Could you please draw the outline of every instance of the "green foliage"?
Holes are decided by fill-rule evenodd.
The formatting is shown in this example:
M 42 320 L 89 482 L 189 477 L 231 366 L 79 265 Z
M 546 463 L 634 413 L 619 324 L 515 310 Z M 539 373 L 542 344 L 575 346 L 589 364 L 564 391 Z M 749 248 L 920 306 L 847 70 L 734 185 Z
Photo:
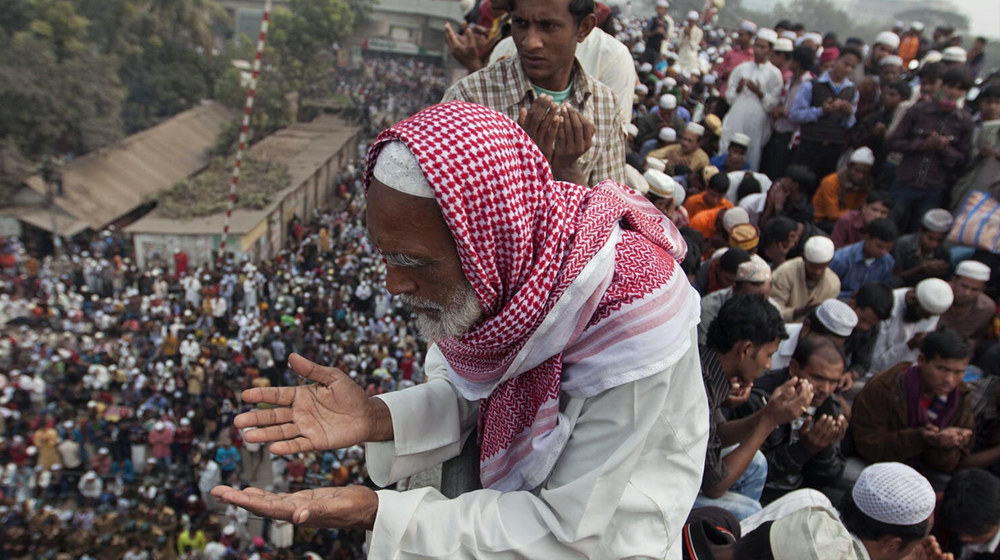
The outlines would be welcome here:
M 187 219 L 222 212 L 227 208 L 231 173 L 233 163 L 231 158 L 214 158 L 205 171 L 179 183 L 149 200 L 157 202 L 157 211 L 165 217 L 173 219 Z M 236 208 L 259 210 L 264 209 L 271 201 L 274 194 L 288 187 L 292 180 L 286 166 L 252 158 L 245 156 L 241 169 L 241 175 Z

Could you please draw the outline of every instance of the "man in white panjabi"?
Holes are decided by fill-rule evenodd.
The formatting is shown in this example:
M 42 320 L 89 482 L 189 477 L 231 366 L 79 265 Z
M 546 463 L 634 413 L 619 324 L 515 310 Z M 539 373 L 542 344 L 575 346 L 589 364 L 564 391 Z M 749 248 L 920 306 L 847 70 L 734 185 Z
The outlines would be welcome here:
M 759 170 L 762 148 L 768 141 L 772 132 L 771 110 L 780 102 L 783 86 L 783 80 L 780 70 L 770 62 L 772 48 L 778 38 L 776 33 L 769 29 L 759 29 L 754 45 L 754 60 L 738 65 L 729 76 L 726 97 L 731 106 L 723 121 L 723 133 L 720 140 L 720 153 L 725 153 L 734 134 L 741 133 L 750 136 L 751 141 L 747 154 L 747 161 L 753 171 Z
M 697 25 L 699 17 L 697 11 L 692 11 L 688 13 L 686 26 L 679 32 L 678 47 L 678 68 L 681 72 L 696 73 L 700 73 L 701 69 L 700 62 L 701 60 L 699 55 L 704 34 L 703 30 Z

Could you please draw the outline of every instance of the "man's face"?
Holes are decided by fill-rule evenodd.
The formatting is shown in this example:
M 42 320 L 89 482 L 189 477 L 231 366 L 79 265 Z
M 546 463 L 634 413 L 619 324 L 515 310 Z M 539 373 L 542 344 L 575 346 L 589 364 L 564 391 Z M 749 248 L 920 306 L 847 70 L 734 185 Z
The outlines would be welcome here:
M 929 253 L 935 251 L 943 242 L 947 234 L 946 232 L 932 232 L 921 228 L 919 235 L 919 241 L 922 252 Z
M 730 287 L 734 285 L 736 280 L 736 274 L 725 270 L 721 266 L 718 268 L 717 279 L 719 284 L 722 289 Z
M 929 360 L 921 353 L 918 358 L 918 363 L 921 373 L 921 385 L 924 392 L 940 396 L 948 395 L 961 383 L 969 362 L 969 358 L 946 358 L 937 356 Z
M 880 77 L 881 83 L 886 84 L 894 83 L 900 79 L 902 73 L 902 69 L 900 66 L 890 65 L 885 65 L 880 67 Z
M 834 77 L 834 81 L 840 81 L 852 74 L 860 61 L 854 54 L 845 54 L 834 61 L 833 67 L 831 73 Z
M 893 109 L 897 107 L 902 100 L 902 99 L 899 93 L 896 89 L 888 87 L 882 87 L 882 94 L 881 98 L 883 106 L 888 109 Z M 887 83 L 884 80 L 883 83 Z
M 829 263 L 812 263 L 804 260 L 804 268 L 806 280 L 810 282 L 818 282 L 822 277 L 828 267 Z
M 958 533 L 958 540 L 964 544 L 982 544 L 990 542 L 996 535 L 999 530 L 1000 532 L 1000 523 L 992 527 L 983 533 L 978 535 L 973 535 Z
M 789 62 L 789 54 L 785 52 L 772 52 L 771 57 L 771 63 L 779 68 L 784 68 Z
M 996 120 L 1000 119 L 1000 97 L 991 97 L 987 98 L 981 98 L 979 104 L 980 109 L 983 121 Z
M 854 163 L 855 164 L 850 164 L 848 172 L 848 177 L 852 184 L 856 185 L 860 185 L 870 176 L 871 172 L 872 166 L 866 164 Z
M 765 369 L 770 369 L 771 363 L 771 356 L 777 351 L 780 341 L 776 340 L 760 346 L 756 346 L 752 344 L 748 344 L 746 348 L 742 353 L 738 369 L 737 374 L 741 383 L 749 384 L 756 380 L 762 374 Z
M 955 276 L 950 283 L 954 296 L 954 304 L 958 306 L 963 307 L 970 305 L 975 302 L 979 295 L 983 293 L 987 282 L 975 280 L 962 276 Z
M 875 311 L 872 308 L 868 307 L 858 309 L 852 305 L 858 318 L 858 323 L 854 330 L 861 332 L 868 332 L 881 321 Z
M 703 199 L 706 205 L 713 208 L 719 205 L 724 195 L 715 191 L 708 189 L 706 191 Z
M 865 204 L 862 208 L 862 213 L 863 221 L 866 226 L 876 219 L 888 217 L 889 213 L 889 208 L 884 204 L 880 202 L 874 202 L 869 204 Z
M 933 316 L 919 304 L 915 290 L 911 290 L 906 293 L 904 300 L 905 305 L 904 314 L 904 322 L 911 323 L 926 319 Z
M 772 52 L 772 46 L 767 40 L 759 39 L 754 42 L 754 56 L 756 64 L 763 64 L 769 60 Z
M 569 0 L 518 0 L 511 15 L 511 33 L 524 70 L 531 81 L 537 86 L 554 91 L 562 91 L 567 87 L 575 57 L 577 43 L 583 40 L 596 24 L 596 16 L 590 15 L 577 25 L 569 11 Z
M 668 10 L 666 7 L 660 6 L 656 6 L 656 12 L 658 17 L 662 19 L 666 17 Z
M 373 179 L 370 189 L 367 210 L 368 230 L 373 243 L 381 252 L 387 262 L 386 287 L 391 294 L 398 297 L 416 313 L 418 327 L 425 336 L 434 339 L 446 336 L 457 336 L 467 331 L 481 318 L 482 313 L 471 285 L 464 275 L 454 239 L 443 218 L 435 201 L 400 193 Z
M 864 257 L 868 259 L 879 259 L 891 252 L 894 246 L 895 242 L 891 241 L 886 241 L 869 236 L 866 236 L 863 247 Z
M 942 82 L 940 78 L 936 80 L 921 80 L 920 85 L 920 92 L 922 96 L 931 97 L 935 96 L 941 88 Z
M 955 103 L 964 98 L 969 91 L 960 85 L 950 85 L 943 85 L 942 90 L 945 99 Z
M 747 149 L 745 147 L 735 144 L 730 143 L 727 152 L 727 160 L 726 167 L 731 170 L 741 170 L 744 166 L 746 162 L 746 153 Z
M 681 138 L 680 142 L 683 154 L 689 154 L 694 152 L 698 147 L 699 137 L 692 131 L 685 131 Z
M 840 360 L 832 362 L 817 354 L 812 354 L 805 366 L 801 366 L 793 359 L 790 364 L 790 375 L 806 379 L 812 384 L 814 395 L 811 405 L 817 407 L 823 404 L 835 391 L 844 373 L 844 362 Z
M 872 52 L 872 58 L 875 62 L 879 62 L 884 57 L 892 54 L 892 48 L 891 50 L 887 44 L 878 43 L 873 46 Z
M 747 30 L 740 29 L 738 32 L 737 42 L 741 47 L 746 48 L 750 46 L 752 40 L 752 36 Z

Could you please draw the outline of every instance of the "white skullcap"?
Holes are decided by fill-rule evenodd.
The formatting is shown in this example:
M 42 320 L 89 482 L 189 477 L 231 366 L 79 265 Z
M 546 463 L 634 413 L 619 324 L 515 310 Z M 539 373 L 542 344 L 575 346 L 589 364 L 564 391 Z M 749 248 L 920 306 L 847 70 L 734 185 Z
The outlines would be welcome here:
M 926 53 L 924 57 L 921 61 L 921 67 L 930 64 L 932 64 L 943 61 L 943 57 L 941 53 L 935 50 L 931 50 Z
M 676 131 L 672 128 L 668 127 L 664 127 L 659 130 L 658 137 L 661 141 L 670 143 L 676 141 Z
M 653 68 L 651 63 L 645 62 L 640 65 L 639 71 L 642 73 L 647 73 L 651 72 Z
M 644 84 L 638 84 L 635 89 L 635 92 L 640 95 L 644 96 L 648 95 L 649 89 L 648 91 L 648 87 Z
M 884 44 L 894 51 L 900 47 L 900 39 L 898 35 L 891 31 L 883 31 L 876 36 L 874 43 L 877 44 Z
M 659 99 L 659 106 L 661 109 L 670 110 L 677 108 L 677 100 L 675 96 L 671 94 L 663 94 Z
M 823 41 L 823 37 L 818 33 L 814 32 L 810 32 L 803 35 L 802 40 L 805 41 L 809 41 L 814 43 L 818 45 L 822 45 Z
M 779 38 L 775 43 L 774 50 L 775 52 L 786 53 L 792 53 L 794 49 L 794 45 L 791 39 L 785 38 Z
M 109 449 L 106 447 L 102 447 L 98 449 L 98 454 L 103 455 L 108 455 L 109 453 Z
M 648 183 L 637 169 L 630 165 L 625 165 L 625 184 L 640 194 L 644 195 L 649 191 L 649 187 Z
M 924 30 L 925 26 L 922 22 L 918 21 L 916 21 L 911 25 L 911 29 L 915 31 L 920 32 Z
M 636 54 L 644 54 L 644 53 L 646 49 L 645 44 L 641 42 L 638 42 L 633 46 L 632 51 Z
M 936 278 L 928 278 L 918 283 L 915 288 L 916 296 L 920 306 L 925 310 L 932 315 L 940 315 L 949 309 L 953 302 L 953 292 L 950 285 L 942 279 Z
M 166 427 L 165 426 L 164 422 L 160 421 L 157 421 L 154 425 L 154 430 L 158 431 L 162 430 Z
M 422 198 L 434 198 L 434 192 L 423 173 L 415 157 L 401 141 L 390 141 L 384 145 L 378 156 L 373 172 L 374 178 L 396 191 Z
M 879 63 L 880 66 L 890 66 L 903 67 L 903 59 L 896 55 L 887 55 L 880 60 Z
M 669 90 L 675 88 L 677 84 L 677 82 L 674 78 L 670 77 L 666 77 L 663 81 L 663 87 Z
M 186 417 L 182 418 L 181 417 L 180 424 L 182 426 L 189 426 L 191 423 L 190 419 Z
M 780 35 L 781 38 L 784 38 L 794 42 L 798 39 L 798 38 L 797 34 L 793 31 L 783 31 Z
M 68 420 L 63 423 L 63 427 L 67 429 L 72 429 L 74 425 L 73 421 L 69 420 Z
M 745 20 L 740 23 L 740 29 L 748 32 L 752 34 L 757 32 L 757 26 L 755 23 Z
M 664 172 L 666 168 L 665 162 L 659 159 L 652 157 L 647 157 L 646 161 L 646 165 L 647 169 L 652 169 L 657 171 Z
M 657 7 L 669 8 L 670 4 L 668 0 L 658 0 L 656 4 Z
M 741 263 L 738 267 L 736 280 L 744 282 L 761 283 L 771 280 L 772 273 L 769 265 L 759 255 L 752 254 L 749 261 Z
M 954 222 L 954 218 L 950 212 L 942 208 L 936 208 L 927 211 L 923 216 L 921 220 L 921 224 L 923 228 L 931 232 L 942 233 L 948 232 L 951 228 Z
M 970 260 L 965 260 L 960 263 L 956 269 L 956 275 L 966 277 L 978 281 L 989 282 L 991 275 L 991 271 L 988 265 L 978 261 Z
M 672 178 L 661 171 L 654 169 L 648 169 L 643 176 L 648 184 L 649 192 L 655 196 L 662 198 L 668 198 L 673 196 L 673 187 L 676 183 Z
M 803 255 L 806 262 L 817 264 L 825 264 L 831 262 L 835 252 L 835 247 L 833 241 L 829 238 L 821 235 L 810 237 L 805 243 Z
M 234 526 L 230 524 L 225 527 L 222 531 L 224 535 L 231 535 L 235 534 L 236 530 Z
M 854 541 L 850 533 L 836 515 L 824 507 L 811 506 L 802 508 L 787 516 L 777 520 L 771 525 L 769 537 L 772 553 L 776 560 L 839 560 L 855 558 Z
M 846 337 L 851 335 L 858 322 L 858 318 L 856 312 L 845 302 L 835 299 L 828 299 L 821 303 L 816 312 L 817 319 L 831 332 L 839 336 Z
M 874 165 L 875 161 L 875 157 L 873 151 L 866 146 L 856 150 L 851 154 L 850 163 L 869 165 Z
M 689 11 L 687 15 L 687 19 L 690 20 L 695 21 L 699 19 L 699 15 L 697 11 L 691 10 L 693 11 Z
M 769 42 L 772 46 L 776 43 L 778 39 L 778 35 L 774 30 L 766 28 L 758 30 L 756 34 L 757 38 Z
M 692 122 L 687 125 L 686 131 L 694 132 L 699 137 L 703 136 L 705 129 L 703 125 L 696 123 Z
M 673 182 L 673 197 L 677 205 L 682 205 L 686 198 L 686 191 L 684 187 L 679 183 L 671 179 Z
M 941 60 L 945 62 L 950 62 L 965 63 L 967 60 L 967 54 L 966 50 L 958 46 L 951 46 L 944 49 Z
M 736 144 L 745 147 L 749 147 L 751 142 L 751 138 L 746 134 L 737 132 L 733 134 L 732 138 L 730 141 L 731 144 Z
M 749 223 L 749 216 L 747 210 L 742 207 L 734 207 L 726 210 L 723 219 L 723 226 L 726 231 L 729 232 L 737 225 Z
M 928 519 L 934 511 L 936 500 L 934 489 L 925 477 L 909 466 L 899 463 L 877 463 L 869 466 L 862 471 L 852 491 L 852 497 L 859 510 L 870 518 L 883 523 L 900 526 L 915 525 Z
M 638 129 L 636 125 L 631 123 L 630 123 L 626 125 L 625 129 L 627 133 L 628 136 L 634 137 L 638 135 Z
M 703 83 L 708 86 L 717 84 L 716 83 L 716 79 L 715 75 L 711 74 L 707 74 L 709 75 L 704 76 L 702 80 Z

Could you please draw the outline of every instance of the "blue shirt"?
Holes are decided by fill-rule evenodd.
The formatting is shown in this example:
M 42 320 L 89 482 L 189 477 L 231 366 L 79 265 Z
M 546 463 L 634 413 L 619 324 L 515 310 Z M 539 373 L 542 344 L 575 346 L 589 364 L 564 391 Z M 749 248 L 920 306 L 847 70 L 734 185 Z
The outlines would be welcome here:
M 865 263 L 863 250 L 864 240 L 841 248 L 837 250 L 829 266 L 841 279 L 841 290 L 839 299 L 844 300 L 849 299 L 852 293 L 868 282 L 875 281 L 890 283 L 893 276 L 895 262 L 891 254 L 876 259 L 869 265 Z
M 725 166 L 727 162 L 728 158 L 728 153 L 723 153 L 711 158 L 710 159 L 710 164 L 716 167 L 721 171 L 725 172 Z M 745 163 L 742 169 L 744 171 L 748 171 L 750 168 L 749 163 Z
M 823 115 L 822 107 L 812 107 L 813 81 L 806 81 L 801 86 L 795 98 L 789 113 L 789 120 L 798 124 L 817 122 Z M 850 129 L 856 122 L 856 113 L 859 100 L 859 94 L 856 89 L 851 103 L 853 107 L 851 115 L 841 120 L 841 124 L 844 129 Z M 854 85 L 849 79 L 845 79 L 839 86 L 832 83 L 828 71 L 822 74 L 815 82 L 828 83 L 835 93 L 839 94 L 845 87 Z
M 222 471 L 232 471 L 236 469 L 241 459 L 239 451 L 234 447 L 227 449 L 223 447 L 219 447 L 216 453 L 215 460 L 219 465 Z

